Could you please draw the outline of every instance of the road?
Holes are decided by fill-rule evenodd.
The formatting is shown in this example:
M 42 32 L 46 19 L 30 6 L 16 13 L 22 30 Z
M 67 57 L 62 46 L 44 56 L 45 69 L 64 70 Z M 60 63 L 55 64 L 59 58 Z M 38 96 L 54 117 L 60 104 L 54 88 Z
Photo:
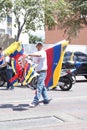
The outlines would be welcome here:
M 0 90 L 0 130 L 55 130 L 87 130 L 87 81 L 83 82 L 78 82 L 72 86 L 74 87 L 69 91 L 65 92 L 66 91 L 61 91 L 59 90 L 61 89 L 48 91 L 49 98 L 52 98 L 51 103 L 47 105 L 43 105 L 43 103 L 40 103 L 37 107 L 33 108 L 29 108 L 29 104 L 32 101 L 34 94 L 35 91 L 28 88 L 23 88 L 17 87 L 13 90 L 5 90 L 5 87 L 1 87 Z

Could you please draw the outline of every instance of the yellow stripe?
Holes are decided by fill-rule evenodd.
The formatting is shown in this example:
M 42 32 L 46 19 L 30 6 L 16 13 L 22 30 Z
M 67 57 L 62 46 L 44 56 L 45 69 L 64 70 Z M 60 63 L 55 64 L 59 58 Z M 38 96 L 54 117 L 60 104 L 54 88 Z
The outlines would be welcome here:
M 11 65 L 14 73 L 16 74 L 16 69 L 14 67 L 14 60 L 12 59 L 11 61 Z
M 6 56 L 14 53 L 18 48 L 21 44 L 20 42 L 15 42 L 13 43 L 3 51 Z
M 61 53 L 62 51 L 59 62 L 57 65 L 53 75 L 53 84 L 54 85 L 50 86 L 50 90 L 51 89 L 55 88 L 58 83 L 60 76 L 62 65 L 64 55 L 67 44 L 68 46 L 68 41 L 65 41 L 65 42 L 61 44 Z
M 31 66 L 30 70 L 29 70 L 27 75 L 26 76 L 24 82 L 23 80 L 23 85 L 26 85 L 26 81 L 28 80 L 30 76 L 33 71 L 33 68 Z
M 30 83 L 33 78 L 39 75 L 36 73 L 34 75 L 29 78 L 28 83 Z

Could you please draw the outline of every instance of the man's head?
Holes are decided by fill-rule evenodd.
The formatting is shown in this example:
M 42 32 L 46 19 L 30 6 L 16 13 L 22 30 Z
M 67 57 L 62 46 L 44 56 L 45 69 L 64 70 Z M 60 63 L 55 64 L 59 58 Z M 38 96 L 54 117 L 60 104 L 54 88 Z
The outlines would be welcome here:
M 43 46 L 43 43 L 41 42 L 37 42 L 36 45 L 36 47 L 38 51 L 42 50 Z

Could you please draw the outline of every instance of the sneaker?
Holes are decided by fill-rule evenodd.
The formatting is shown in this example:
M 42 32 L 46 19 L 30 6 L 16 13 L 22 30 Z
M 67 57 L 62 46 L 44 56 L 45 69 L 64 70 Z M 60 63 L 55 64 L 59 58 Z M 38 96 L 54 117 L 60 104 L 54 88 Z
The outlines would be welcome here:
M 29 107 L 32 108 L 36 107 L 38 104 L 39 103 L 32 102 L 33 103 L 29 104 Z
M 47 100 L 46 98 L 43 102 L 45 104 L 49 104 L 52 99 Z

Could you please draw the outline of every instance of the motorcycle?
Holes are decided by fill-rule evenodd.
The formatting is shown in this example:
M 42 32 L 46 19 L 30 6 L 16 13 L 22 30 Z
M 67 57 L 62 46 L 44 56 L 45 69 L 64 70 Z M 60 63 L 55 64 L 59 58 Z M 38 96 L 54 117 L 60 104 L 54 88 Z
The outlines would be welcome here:
M 67 69 L 62 69 L 60 78 L 58 84 L 58 86 L 62 89 L 60 90 L 67 91 L 71 89 L 73 84 L 75 84 L 76 80 L 76 77 L 73 75 L 71 70 Z
M 72 81 L 73 84 L 77 83 L 76 82 L 76 74 L 75 73 L 77 69 L 74 65 L 74 62 L 69 61 L 67 62 L 63 62 L 62 67 L 62 69 L 66 70 L 67 72 L 68 77 L 70 77 Z
M 60 78 L 58 84 L 54 89 L 56 89 L 58 86 L 62 89 L 60 90 L 66 91 L 70 90 L 72 87 L 73 83 L 75 83 L 74 80 L 75 80 L 73 76 L 71 75 L 73 74 L 65 69 L 62 69 Z M 33 78 L 33 79 L 30 84 L 30 85 L 32 89 L 36 89 L 37 83 L 37 78 L 39 77 L 37 77 Z M 46 88 L 49 90 L 50 90 L 50 88 Z

